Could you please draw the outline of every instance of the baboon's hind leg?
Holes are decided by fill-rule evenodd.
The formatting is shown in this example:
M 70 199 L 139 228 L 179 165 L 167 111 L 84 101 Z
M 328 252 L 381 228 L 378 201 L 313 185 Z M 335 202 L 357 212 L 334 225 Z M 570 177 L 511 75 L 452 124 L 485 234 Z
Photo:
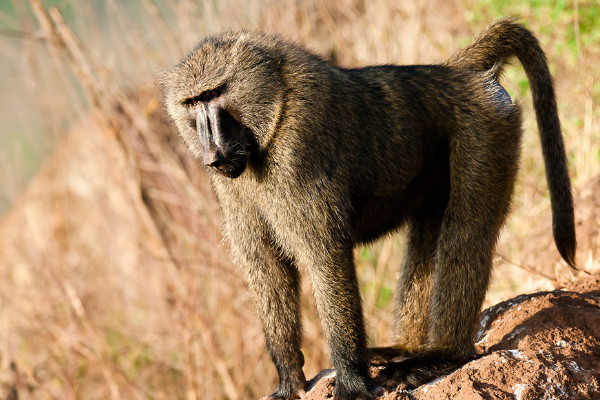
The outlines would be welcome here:
M 491 274 L 493 254 L 499 234 L 508 213 L 518 167 L 519 149 L 521 133 L 519 114 L 513 114 L 502 120 L 492 120 L 471 131 L 467 129 L 451 143 L 451 192 L 441 228 L 436 253 L 436 265 L 434 275 L 434 287 L 429 315 L 430 321 L 427 339 L 426 352 L 450 359 L 467 359 L 474 354 L 474 335 Z
M 392 347 L 370 348 L 370 363 L 377 365 L 385 365 L 397 358 L 410 356 L 420 352 L 424 349 L 429 318 L 429 309 L 432 293 L 435 252 L 447 196 L 446 190 L 439 187 L 435 194 L 430 194 L 419 212 L 408 221 L 408 229 L 403 261 L 397 285 L 395 314 L 396 320 L 396 328 L 395 332 L 396 344 Z
M 431 286 L 428 287 L 431 294 L 431 301 L 427 310 L 428 321 L 422 322 L 427 328 L 426 338 L 415 357 L 388 365 L 384 375 L 401 382 L 407 388 L 416 387 L 456 368 L 475 356 L 473 337 L 491 274 L 493 253 L 499 233 L 508 212 L 518 165 L 520 129 L 516 122 L 512 127 L 510 118 L 500 132 L 489 129 L 472 132 L 465 130 L 462 135 L 450 143 L 450 175 L 451 189 L 436 244 Z M 496 121 L 482 126 L 489 127 L 502 127 L 501 122 Z M 418 312 L 423 310 L 422 302 L 419 307 Z
M 396 321 L 397 348 L 409 355 L 420 352 L 424 349 L 429 319 L 429 309 L 433 286 L 434 261 L 436 244 L 438 239 L 441 222 L 441 216 L 415 218 L 409 222 L 406 247 L 401 271 L 397 286 Z

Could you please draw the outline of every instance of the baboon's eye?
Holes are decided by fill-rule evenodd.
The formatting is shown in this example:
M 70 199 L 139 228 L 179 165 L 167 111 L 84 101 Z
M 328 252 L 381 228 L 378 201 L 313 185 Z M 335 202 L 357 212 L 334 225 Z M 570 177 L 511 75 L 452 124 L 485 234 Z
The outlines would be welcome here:
M 190 107 L 193 107 L 199 104 L 200 102 L 200 100 L 196 97 L 188 99 L 187 99 L 183 101 L 183 105 Z
M 223 87 L 219 87 L 221 88 L 217 88 L 205 91 L 198 95 L 184 100 L 182 103 L 186 106 L 191 107 L 197 106 L 200 102 L 208 102 L 218 97 L 222 94 Z

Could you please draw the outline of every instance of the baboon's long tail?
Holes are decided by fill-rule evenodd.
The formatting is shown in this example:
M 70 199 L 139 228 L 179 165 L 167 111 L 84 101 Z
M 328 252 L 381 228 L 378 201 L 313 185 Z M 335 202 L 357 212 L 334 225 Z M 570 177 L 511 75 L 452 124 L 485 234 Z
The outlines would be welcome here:
M 483 71 L 494 71 L 496 78 L 501 73 L 502 67 L 508 59 L 516 56 L 523 66 L 530 83 L 545 164 L 545 169 L 550 193 L 553 218 L 553 233 L 556 245 L 562 257 L 570 266 L 574 268 L 576 244 L 573 203 L 570 180 L 568 175 L 566 155 L 558 116 L 554 89 L 545 54 L 541 48 L 538 41 L 530 31 L 512 19 L 501 19 L 491 24 L 468 45 L 444 63 L 448 66 Z

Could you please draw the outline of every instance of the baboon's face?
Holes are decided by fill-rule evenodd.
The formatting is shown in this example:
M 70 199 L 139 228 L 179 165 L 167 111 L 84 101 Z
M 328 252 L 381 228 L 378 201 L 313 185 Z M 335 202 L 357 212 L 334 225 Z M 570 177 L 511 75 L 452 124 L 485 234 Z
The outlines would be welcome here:
M 201 159 L 204 165 L 230 178 L 236 178 L 245 170 L 251 148 L 251 135 L 248 128 L 240 123 L 226 108 L 226 86 L 222 85 L 213 89 L 206 90 L 197 95 L 183 99 L 180 106 L 184 106 L 188 126 L 196 132 L 194 140 L 198 140 L 201 150 Z
M 230 178 L 236 178 L 243 173 L 253 152 L 260 152 L 266 148 L 275 128 L 275 122 L 280 109 L 283 89 L 279 82 L 277 63 L 267 51 L 244 34 L 235 34 L 234 36 L 208 39 L 201 43 L 184 61 L 167 71 L 162 82 L 167 110 L 174 121 L 181 135 L 193 154 L 212 170 Z

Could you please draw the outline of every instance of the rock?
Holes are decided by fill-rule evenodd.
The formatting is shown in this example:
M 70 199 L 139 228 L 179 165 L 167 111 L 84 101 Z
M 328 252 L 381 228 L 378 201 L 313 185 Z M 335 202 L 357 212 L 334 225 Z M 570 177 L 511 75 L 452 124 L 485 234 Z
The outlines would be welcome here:
M 449 374 L 409 392 L 398 390 L 384 393 L 377 399 L 386 400 L 415 399 L 440 399 L 445 398 L 468 399 L 600 399 L 600 276 L 592 276 L 579 285 L 585 292 L 563 291 L 559 290 L 522 295 L 489 308 L 483 312 L 476 344 L 477 351 L 481 356 Z M 331 398 L 335 373 L 330 372 L 312 385 L 305 398 L 313 400 Z

